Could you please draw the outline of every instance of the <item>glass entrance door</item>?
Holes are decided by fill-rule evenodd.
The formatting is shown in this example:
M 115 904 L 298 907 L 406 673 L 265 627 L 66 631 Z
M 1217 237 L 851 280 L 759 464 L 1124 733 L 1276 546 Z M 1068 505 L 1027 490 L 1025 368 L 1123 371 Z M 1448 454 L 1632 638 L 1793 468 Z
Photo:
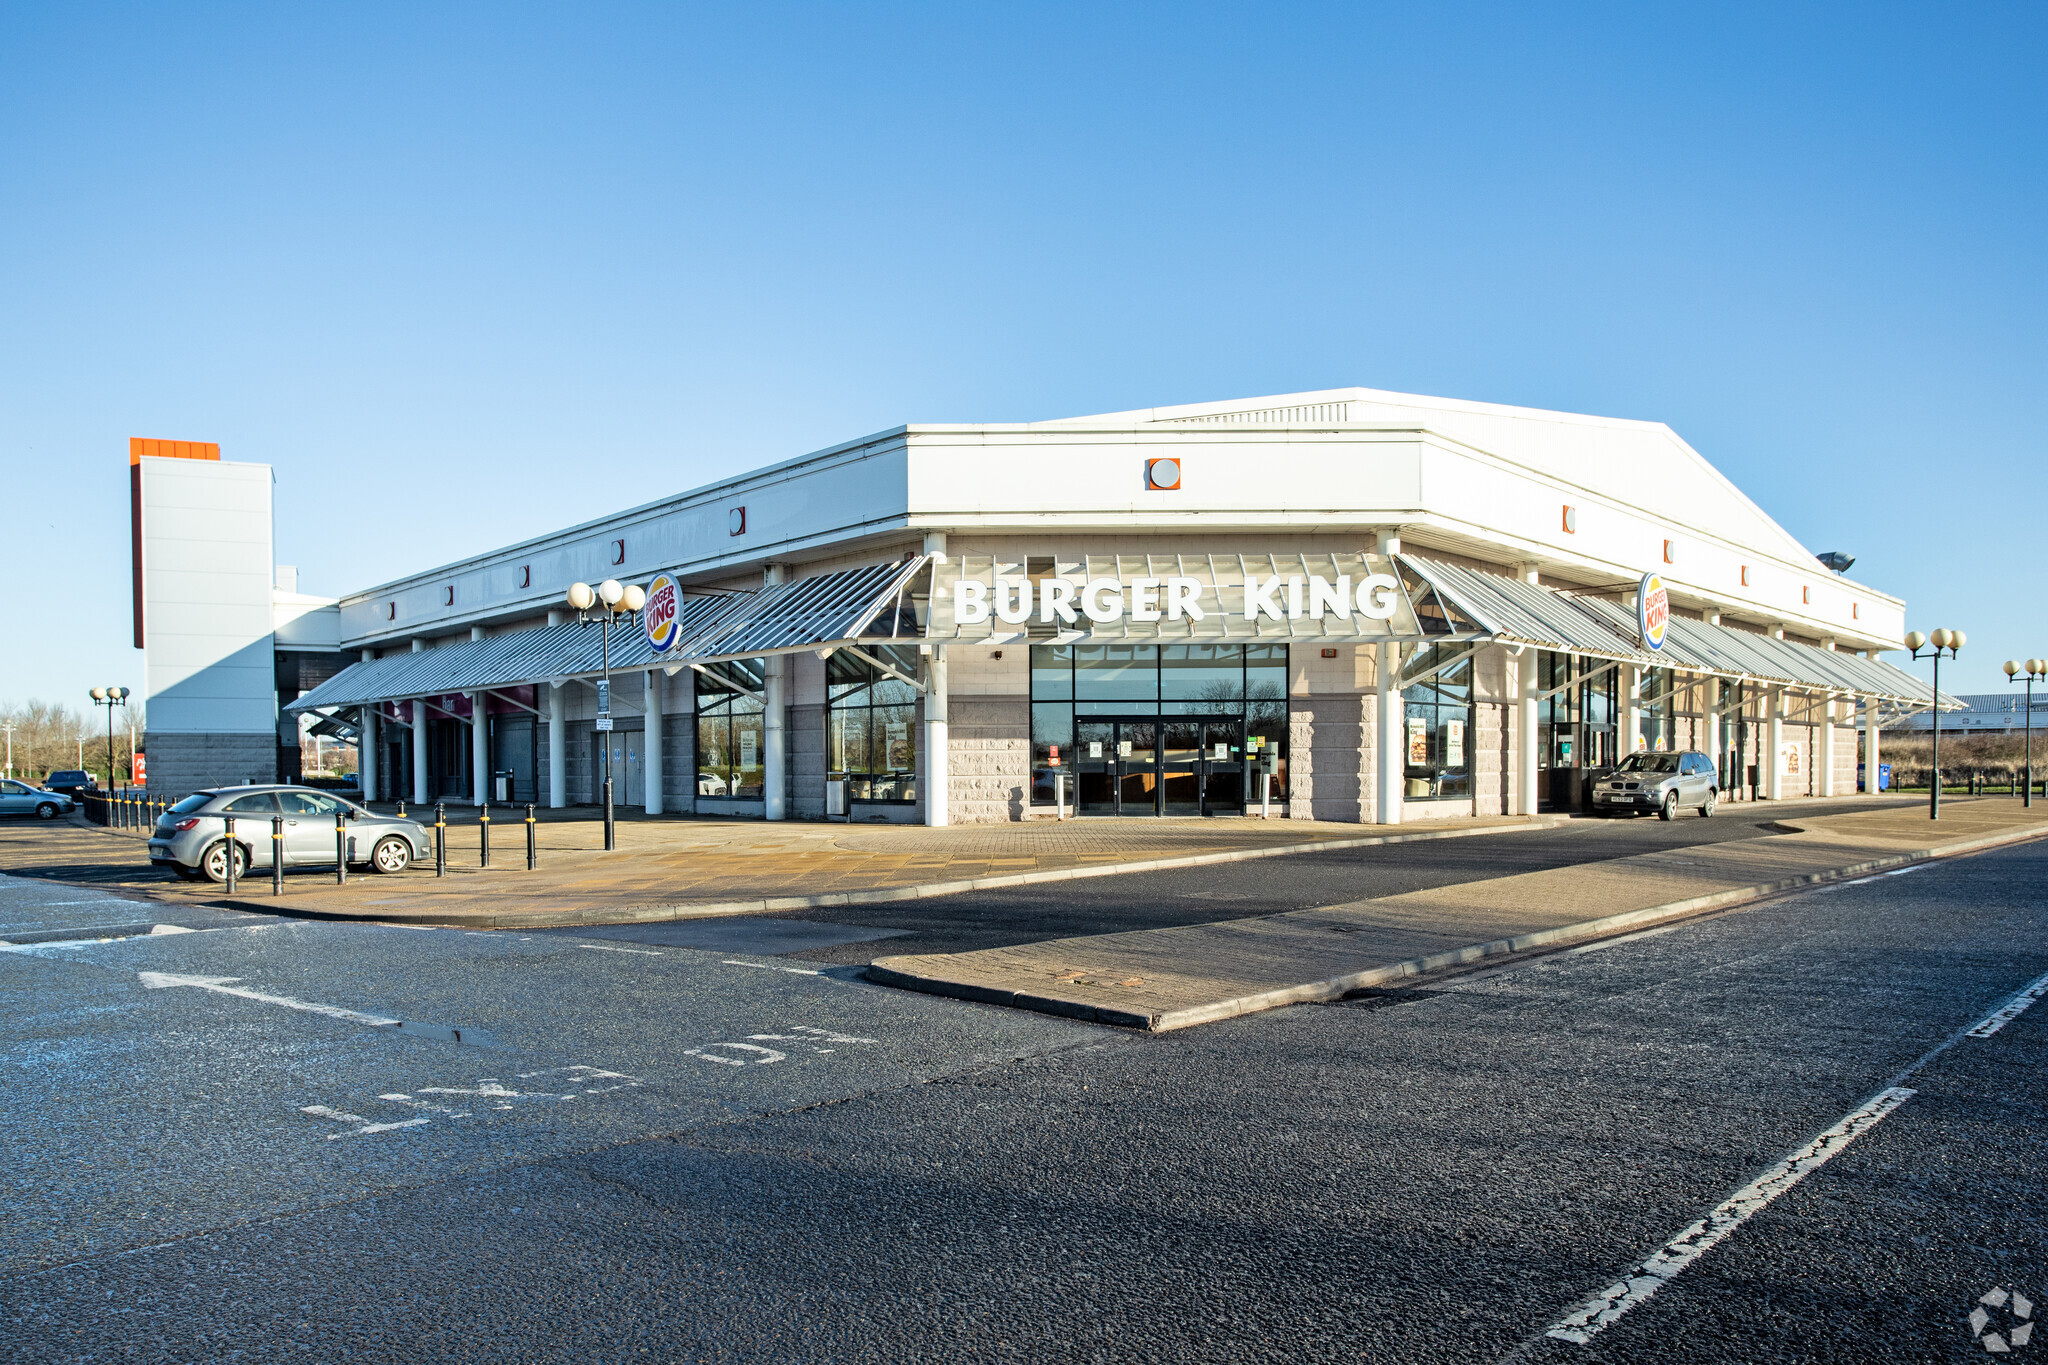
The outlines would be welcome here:
M 1162 814 L 1184 816 L 1241 815 L 1244 798 L 1244 725 L 1241 718 L 1175 717 L 1161 721 L 1160 789 Z
M 1076 728 L 1077 813 L 1085 815 L 1147 815 L 1159 813 L 1160 785 L 1159 721 L 1149 718 L 1115 719 L 1079 719 Z

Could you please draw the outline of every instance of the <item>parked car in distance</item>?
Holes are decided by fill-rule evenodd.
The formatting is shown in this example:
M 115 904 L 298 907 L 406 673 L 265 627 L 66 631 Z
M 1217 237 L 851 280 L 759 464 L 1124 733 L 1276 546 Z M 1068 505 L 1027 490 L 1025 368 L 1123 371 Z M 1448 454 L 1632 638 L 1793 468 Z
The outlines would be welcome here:
M 377 873 L 399 873 L 431 851 L 431 827 L 410 818 L 380 816 L 332 794 L 294 785 L 262 784 L 203 791 L 181 800 L 164 813 L 152 828 L 148 847 L 151 864 L 171 871 L 184 879 L 226 882 L 230 856 L 235 859 L 236 875 L 272 868 L 273 819 L 283 819 L 283 867 L 334 866 L 336 859 L 336 815 L 340 815 L 347 833 L 349 865 L 365 864 Z M 226 838 L 226 816 L 237 819 L 232 850 Z
M 1718 797 L 1718 773 L 1713 760 L 1701 751 L 1640 752 L 1627 756 L 1615 769 L 1593 782 L 1592 803 L 1595 814 L 1652 812 L 1669 822 L 1681 807 L 1696 809 L 1702 817 L 1712 816 Z
M 43 819 L 54 819 L 57 815 L 70 813 L 75 806 L 72 797 L 60 791 L 34 787 L 25 782 L 13 779 L 0 779 L 0 814 L 15 815 L 31 815 Z
M 728 789 L 726 780 L 718 774 L 701 770 L 698 775 L 698 795 L 720 797 L 727 795 Z
M 98 791 L 96 779 L 91 773 L 81 770 L 58 770 L 50 773 L 44 785 L 47 789 L 63 793 L 75 799 L 81 799 L 85 793 Z

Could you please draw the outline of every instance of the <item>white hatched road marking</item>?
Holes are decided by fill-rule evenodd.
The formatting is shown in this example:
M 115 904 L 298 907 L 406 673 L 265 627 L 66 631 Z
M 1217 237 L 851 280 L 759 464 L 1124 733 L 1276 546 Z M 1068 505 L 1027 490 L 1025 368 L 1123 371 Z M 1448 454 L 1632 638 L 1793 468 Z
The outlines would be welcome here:
M 2043 974 L 1981 1018 L 1957 1031 L 1895 1076 L 1878 1093 L 1799 1150 L 1784 1158 L 1674 1237 L 1599 1294 L 1590 1297 L 1507 1358 L 1517 1359 L 1543 1338 L 1583 1344 L 1658 1291 L 1686 1267 L 1912 1097 L 1917 1091 L 1901 1084 L 1965 1038 L 1989 1038 L 2048 992 L 2048 974 Z
M 349 1134 L 328 1134 L 325 1140 L 334 1141 L 347 1136 L 369 1135 L 427 1124 L 431 1120 L 420 1118 L 390 1123 L 375 1123 L 358 1115 L 320 1105 L 302 1106 L 300 1111 L 314 1116 L 354 1125 Z

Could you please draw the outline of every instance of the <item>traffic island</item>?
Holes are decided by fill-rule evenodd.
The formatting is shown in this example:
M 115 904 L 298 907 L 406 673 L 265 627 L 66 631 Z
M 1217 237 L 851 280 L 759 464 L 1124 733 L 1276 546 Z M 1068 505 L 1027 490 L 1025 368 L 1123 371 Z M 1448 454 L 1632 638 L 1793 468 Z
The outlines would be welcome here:
M 2027 809 L 2016 799 L 1978 798 L 1946 801 L 1938 824 L 1917 806 L 1779 821 L 1773 837 L 1695 846 L 1306 910 L 1225 922 L 1098 935 L 956 954 L 880 957 L 866 970 L 869 979 L 892 986 L 1155 1032 L 1182 1028 L 1290 1004 L 1321 1000 L 1472 962 L 1609 936 L 1726 908 L 1801 888 L 2048 836 L 2048 810 Z

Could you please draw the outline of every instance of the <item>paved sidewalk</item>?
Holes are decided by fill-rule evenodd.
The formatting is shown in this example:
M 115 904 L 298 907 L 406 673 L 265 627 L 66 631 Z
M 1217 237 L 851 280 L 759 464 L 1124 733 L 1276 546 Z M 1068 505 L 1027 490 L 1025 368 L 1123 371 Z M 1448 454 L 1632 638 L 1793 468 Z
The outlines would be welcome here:
M 879 957 L 867 970 L 871 979 L 912 989 L 1161 1032 L 1306 1000 L 1325 999 L 1480 958 L 1619 932 L 1739 903 L 1781 891 L 2048 834 L 2048 808 L 2024 809 L 2016 798 L 1952 798 L 1935 824 L 1921 805 L 1778 821 L 1785 834 L 1724 844 L 1708 844 L 1269 916 L 1059 940 L 965 953 Z
M 493 867 L 481 868 L 479 828 L 472 812 L 456 823 L 451 812 L 447 877 L 435 877 L 429 865 L 392 878 L 352 872 L 347 885 L 335 885 L 332 871 L 288 871 L 283 897 L 273 897 L 267 870 L 229 897 L 221 886 L 182 882 L 148 864 L 144 837 L 82 824 L 18 823 L 0 826 L 0 872 L 84 883 L 161 900 L 214 905 L 296 917 L 498 929 L 617 924 L 808 909 L 935 896 L 970 890 L 1376 844 L 1544 829 L 1555 821 L 1512 818 L 1449 820 L 1383 832 L 1378 827 L 1278 820 L 1078 820 L 948 828 L 701 820 L 621 821 L 616 852 L 603 852 L 601 824 L 550 819 L 536 825 L 540 869 L 525 870 L 525 825 L 516 819 L 492 824 Z

